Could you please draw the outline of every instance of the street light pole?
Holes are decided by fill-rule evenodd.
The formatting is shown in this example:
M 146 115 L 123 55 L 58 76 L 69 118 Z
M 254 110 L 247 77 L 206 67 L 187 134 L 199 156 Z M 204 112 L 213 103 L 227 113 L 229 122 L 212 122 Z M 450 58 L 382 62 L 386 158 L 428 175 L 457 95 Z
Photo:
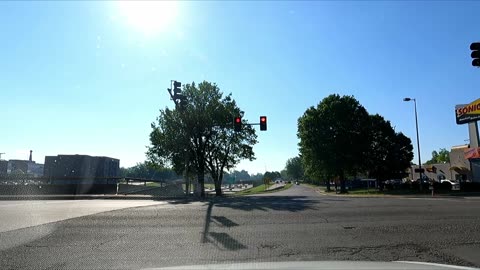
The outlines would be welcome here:
M 420 179 L 420 190 L 422 190 L 422 171 L 421 173 L 422 167 L 421 159 L 420 148 L 419 134 L 418 123 L 417 108 L 416 103 L 416 99 L 414 98 L 404 98 L 404 101 L 414 101 L 415 118 L 416 128 L 417 147 L 418 153 L 419 171 Z

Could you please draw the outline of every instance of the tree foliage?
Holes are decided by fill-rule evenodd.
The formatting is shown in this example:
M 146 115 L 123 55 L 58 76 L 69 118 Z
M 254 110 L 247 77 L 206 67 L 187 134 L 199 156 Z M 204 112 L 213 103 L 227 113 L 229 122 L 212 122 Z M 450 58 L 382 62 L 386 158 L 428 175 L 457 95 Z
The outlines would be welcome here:
M 310 107 L 298 121 L 298 136 L 300 140 L 299 146 L 301 155 L 306 166 L 306 171 L 315 176 L 325 175 L 330 176 L 339 176 L 341 183 L 341 192 L 346 192 L 345 177 L 346 173 L 354 173 L 361 169 L 362 163 L 369 148 L 369 142 L 368 137 L 364 136 L 368 131 L 368 114 L 364 107 L 354 98 L 350 96 L 340 96 L 336 94 L 324 98 L 316 107 Z
M 426 164 L 445 163 L 451 162 L 450 161 L 449 152 L 448 150 L 444 148 L 440 148 L 438 152 L 434 150 L 433 152 L 432 150 L 432 158 L 426 162 Z
M 120 168 L 120 175 L 123 177 L 139 178 L 155 180 L 171 180 L 176 179 L 179 177 L 172 169 L 155 166 L 146 162 L 142 162 L 144 163 L 139 163 L 134 166 L 127 168 Z
M 327 189 L 329 189 L 330 178 L 340 178 L 341 192 L 345 192 L 345 175 L 356 175 L 360 173 L 367 174 L 380 180 L 384 180 L 393 177 L 401 177 L 413 158 L 413 147 L 409 138 L 400 133 L 396 133 L 389 122 L 379 115 L 369 115 L 363 106 L 352 96 L 341 96 L 334 94 L 325 98 L 315 107 L 311 107 L 298 119 L 298 136 L 300 140 L 299 146 L 302 162 L 307 178 L 320 178 L 327 179 Z
M 281 178 L 281 173 L 277 171 L 271 171 L 273 172 L 267 171 L 263 176 L 264 181 L 266 179 L 267 179 L 271 181 L 273 181 L 279 178 Z
M 298 157 L 294 157 L 287 160 L 285 168 L 286 174 L 288 178 L 297 180 L 303 178 L 304 172 L 301 156 L 296 156 Z
M 410 167 L 410 163 L 413 158 L 413 147 L 410 139 L 401 133 L 396 133 L 389 121 L 387 121 L 381 116 L 377 114 L 373 115 L 370 115 L 370 125 L 369 132 L 370 148 L 367 157 L 364 161 L 364 171 L 368 173 L 369 177 L 377 179 L 380 183 L 384 180 L 402 178 L 406 175 L 405 170 Z
M 232 168 L 242 159 L 254 160 L 253 145 L 257 143 L 255 130 L 250 125 L 244 125 L 241 132 L 233 132 L 233 118 L 242 113 L 231 94 L 224 96 L 216 84 L 204 81 L 197 86 L 195 83 L 184 85 L 182 93 L 187 99 L 187 107 L 161 110 L 156 123 L 151 123 L 152 131 L 150 135 L 151 144 L 147 153 L 150 162 L 157 164 L 171 164 L 178 174 L 186 170 L 188 175 L 196 175 L 199 184 L 202 198 L 204 196 L 204 188 L 205 174 L 210 174 L 215 184 L 216 195 L 221 195 L 221 187 L 224 171 Z

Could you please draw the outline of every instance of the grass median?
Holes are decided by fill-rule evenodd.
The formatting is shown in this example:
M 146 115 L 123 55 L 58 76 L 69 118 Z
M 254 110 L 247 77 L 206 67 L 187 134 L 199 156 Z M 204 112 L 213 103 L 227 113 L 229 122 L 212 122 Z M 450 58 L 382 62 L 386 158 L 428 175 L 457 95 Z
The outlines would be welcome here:
M 431 195 L 431 190 L 426 189 L 426 190 L 421 191 L 414 189 L 403 189 L 385 190 L 381 191 L 377 189 L 373 188 L 368 189 L 364 188 L 351 189 L 347 190 L 347 193 L 339 194 L 341 193 L 336 193 L 334 188 L 330 188 L 333 189 L 328 194 L 334 194 L 342 196 L 347 196 L 351 195 L 356 196 L 368 196 L 401 195 Z M 325 186 L 321 186 L 304 183 L 302 185 L 315 189 L 323 193 L 327 193 Z M 458 191 L 436 191 L 435 194 L 442 195 L 455 195 Z
M 238 196 L 247 195 L 253 195 L 258 194 L 271 193 L 286 190 L 290 188 L 294 184 L 290 183 L 288 184 L 287 184 L 281 188 L 273 190 L 265 190 L 265 185 L 258 185 L 260 186 L 250 188 L 242 191 L 236 192 L 235 195 L 240 195 Z

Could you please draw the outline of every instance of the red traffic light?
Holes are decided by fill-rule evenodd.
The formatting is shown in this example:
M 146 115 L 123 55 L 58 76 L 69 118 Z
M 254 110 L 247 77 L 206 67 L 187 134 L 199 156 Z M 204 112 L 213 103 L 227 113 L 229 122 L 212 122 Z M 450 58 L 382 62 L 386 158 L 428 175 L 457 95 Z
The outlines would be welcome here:
M 235 117 L 234 120 L 234 131 L 236 132 L 240 132 L 242 128 L 241 117 Z
M 265 116 L 260 116 L 260 130 L 262 131 L 266 131 L 267 129 L 267 117 Z

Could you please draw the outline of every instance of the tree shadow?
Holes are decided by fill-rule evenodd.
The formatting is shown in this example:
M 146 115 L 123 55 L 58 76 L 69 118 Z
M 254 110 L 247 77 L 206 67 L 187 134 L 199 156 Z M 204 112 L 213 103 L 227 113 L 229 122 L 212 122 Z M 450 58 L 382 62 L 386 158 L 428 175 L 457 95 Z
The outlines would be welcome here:
M 223 226 L 227 227 L 238 226 L 238 224 L 225 217 L 221 216 L 211 216 L 212 210 L 215 202 L 210 201 L 207 208 L 204 229 L 202 235 L 202 243 L 211 243 L 220 249 L 235 250 L 246 249 L 247 247 L 226 233 L 214 232 L 210 232 L 210 226 L 212 219 L 219 223 Z
M 248 248 L 225 232 L 210 232 L 210 226 L 212 222 L 221 226 L 229 228 L 240 225 L 224 216 L 212 216 L 213 207 L 229 208 L 244 211 L 252 211 L 256 210 L 265 211 L 271 210 L 295 212 L 310 209 L 316 209 L 313 205 L 319 202 L 306 196 L 277 196 L 273 197 L 265 196 L 250 196 L 246 197 L 225 197 L 208 199 L 208 205 L 206 213 L 204 229 L 203 228 L 201 243 L 211 243 L 220 249 L 224 249 L 233 251 L 236 250 L 244 249 Z
M 216 207 L 228 208 L 245 211 L 251 211 L 255 210 L 266 211 L 271 210 L 295 212 L 301 211 L 309 209 L 317 209 L 313 206 L 321 201 L 312 199 L 306 196 L 249 196 L 247 197 L 216 198 L 212 200 L 212 201 Z
M 227 218 L 223 216 L 212 216 L 212 219 L 218 223 L 219 224 L 225 227 L 230 227 L 239 226 L 238 224 Z
M 226 233 L 224 233 L 210 232 L 209 235 L 213 240 L 221 244 L 223 248 L 230 250 L 235 250 L 246 249 L 247 247 L 230 236 Z

